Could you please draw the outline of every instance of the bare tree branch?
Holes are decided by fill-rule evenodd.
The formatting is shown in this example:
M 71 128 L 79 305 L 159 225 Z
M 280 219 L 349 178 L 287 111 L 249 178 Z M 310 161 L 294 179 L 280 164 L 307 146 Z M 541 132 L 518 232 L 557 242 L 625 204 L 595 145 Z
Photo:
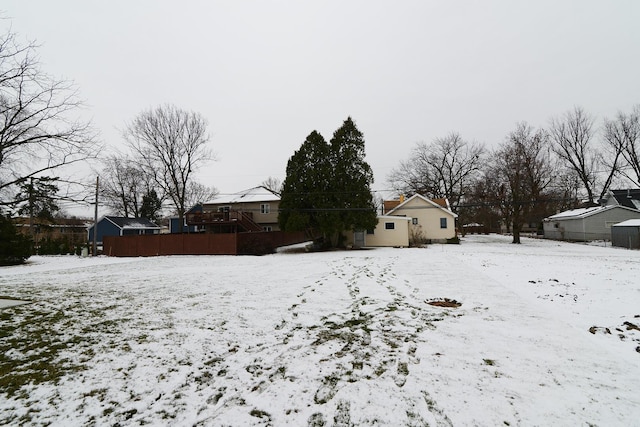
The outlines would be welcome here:
M 560 118 L 551 119 L 550 134 L 553 150 L 565 165 L 576 174 L 586 192 L 586 197 L 590 205 L 594 203 L 597 181 L 597 174 L 600 164 L 600 154 L 593 145 L 594 125 L 594 119 L 580 107 L 576 107 L 572 110 L 567 112 Z
M 127 126 L 124 136 L 129 146 L 139 159 L 146 174 L 154 179 L 157 185 L 171 202 L 178 214 L 180 223 L 187 208 L 190 179 L 193 172 L 203 163 L 213 158 L 212 152 L 207 146 L 209 139 L 206 120 L 200 114 L 183 110 L 171 105 L 165 105 L 141 113 Z
M 610 148 L 615 160 L 614 165 L 617 165 L 617 160 L 620 159 L 622 163 L 618 169 L 621 174 L 628 179 L 633 182 L 635 186 L 640 186 L 640 105 L 635 105 L 631 113 L 627 114 L 619 112 L 615 120 L 606 120 L 604 126 L 604 138 Z
M 508 140 L 493 155 L 493 163 L 492 174 L 496 177 L 496 181 L 499 186 L 496 192 L 496 200 L 499 200 L 505 210 L 505 217 L 512 223 L 513 243 L 520 243 L 520 232 L 525 218 L 531 213 L 536 201 L 540 200 L 544 195 L 545 190 L 552 184 L 554 177 L 547 134 L 542 130 L 535 130 L 525 122 L 518 124 L 515 130 L 510 133 Z
M 400 193 L 416 193 L 435 198 L 444 197 L 448 198 L 453 209 L 456 210 L 465 194 L 478 174 L 482 165 L 485 149 L 482 144 L 465 142 L 458 133 L 453 133 L 443 138 L 437 138 L 430 144 L 418 143 L 412 151 L 410 159 L 400 163 L 400 166 L 392 171 L 388 178 L 390 185 Z
M 31 177 L 36 177 L 54 172 L 59 175 L 58 171 L 70 165 L 88 160 L 96 157 L 101 147 L 97 140 L 97 135 L 90 123 L 72 117 L 82 106 L 76 89 L 71 82 L 55 79 L 41 71 L 35 56 L 36 45 L 32 43 L 22 45 L 17 42 L 15 33 L 10 32 L 0 35 L 0 191 L 1 199 L 6 200 L 16 189 L 18 184 Z

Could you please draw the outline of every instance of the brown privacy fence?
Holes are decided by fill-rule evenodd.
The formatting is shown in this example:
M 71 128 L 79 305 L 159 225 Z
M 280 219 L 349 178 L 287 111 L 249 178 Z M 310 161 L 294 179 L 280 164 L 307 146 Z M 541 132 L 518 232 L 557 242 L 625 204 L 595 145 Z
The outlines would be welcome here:
M 274 252 L 277 247 L 300 243 L 307 240 L 304 232 L 296 233 L 275 231 L 267 232 L 228 233 L 216 234 L 165 234 L 121 236 L 105 236 L 103 240 L 103 254 L 108 256 L 127 257 L 173 255 L 262 255 Z

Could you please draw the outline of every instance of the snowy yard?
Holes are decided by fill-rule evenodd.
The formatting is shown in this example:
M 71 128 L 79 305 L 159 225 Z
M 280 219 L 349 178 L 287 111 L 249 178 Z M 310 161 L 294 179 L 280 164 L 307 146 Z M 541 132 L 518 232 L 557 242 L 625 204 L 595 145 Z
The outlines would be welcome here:
M 0 296 L 29 300 L 33 303 L 0 310 L 0 424 L 61 425 L 166 425 L 419 426 L 640 425 L 640 252 L 621 249 L 527 239 L 518 247 L 507 236 L 467 236 L 460 245 L 433 245 L 423 249 L 384 249 L 321 253 L 283 253 L 260 257 L 194 256 L 145 258 L 33 257 L 27 266 L 0 268 Z M 446 299 L 461 303 L 448 307 L 428 304 Z

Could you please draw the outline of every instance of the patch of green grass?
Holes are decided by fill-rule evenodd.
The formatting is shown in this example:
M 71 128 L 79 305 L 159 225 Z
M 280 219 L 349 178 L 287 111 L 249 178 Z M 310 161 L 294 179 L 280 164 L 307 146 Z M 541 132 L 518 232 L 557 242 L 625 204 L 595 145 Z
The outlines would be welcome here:
M 63 377 L 86 370 L 84 363 L 93 357 L 92 343 L 93 339 L 90 334 L 85 334 L 77 322 L 77 314 L 45 303 L 37 303 L 25 308 L 15 308 L 10 315 L 3 312 L 0 327 L 0 393 L 10 397 L 21 394 L 24 386 L 48 383 L 57 384 Z M 68 351 L 80 357 L 72 359 L 65 356 Z
M 269 420 L 271 420 L 271 416 L 268 412 L 260 410 L 256 408 L 255 408 L 250 411 L 250 415 L 254 417 L 261 418 L 265 418 Z
M 408 364 L 405 362 L 399 362 L 398 365 L 397 370 L 398 374 L 403 375 L 405 376 L 409 374 Z
M 90 391 L 83 394 L 84 397 L 96 397 L 100 400 L 103 400 L 108 390 L 107 388 L 101 388 L 97 389 L 94 389 Z

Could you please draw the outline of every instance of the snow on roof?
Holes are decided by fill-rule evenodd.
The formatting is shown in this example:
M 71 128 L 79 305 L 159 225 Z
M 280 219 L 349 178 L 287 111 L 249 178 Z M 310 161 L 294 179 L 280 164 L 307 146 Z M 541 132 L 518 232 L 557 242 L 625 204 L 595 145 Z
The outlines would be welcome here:
M 613 209 L 622 209 L 633 212 L 638 212 L 635 210 L 624 206 L 616 205 L 609 205 L 607 206 L 599 206 L 586 208 L 582 208 L 571 210 L 566 211 L 556 214 L 545 219 L 549 221 L 554 220 L 581 219 L 597 214 Z
M 232 204 L 241 203 L 260 202 L 279 201 L 281 197 L 261 185 L 238 193 L 218 196 L 205 204 Z
M 619 205 L 634 209 L 640 210 L 640 189 L 622 189 L 620 190 L 611 190 L 610 193 Z
M 614 224 L 613 227 L 622 227 L 627 226 L 636 227 L 640 227 L 640 219 L 631 219 L 624 221 L 617 224 Z
M 550 216 L 549 219 L 557 219 L 578 218 L 582 218 L 589 215 L 589 214 L 593 214 L 599 211 L 606 209 L 606 207 L 596 206 L 597 207 L 582 208 L 561 212 L 557 214 Z
M 159 229 L 162 228 L 147 219 L 141 218 L 129 218 L 125 217 L 105 216 L 104 218 L 113 223 L 122 229 Z

